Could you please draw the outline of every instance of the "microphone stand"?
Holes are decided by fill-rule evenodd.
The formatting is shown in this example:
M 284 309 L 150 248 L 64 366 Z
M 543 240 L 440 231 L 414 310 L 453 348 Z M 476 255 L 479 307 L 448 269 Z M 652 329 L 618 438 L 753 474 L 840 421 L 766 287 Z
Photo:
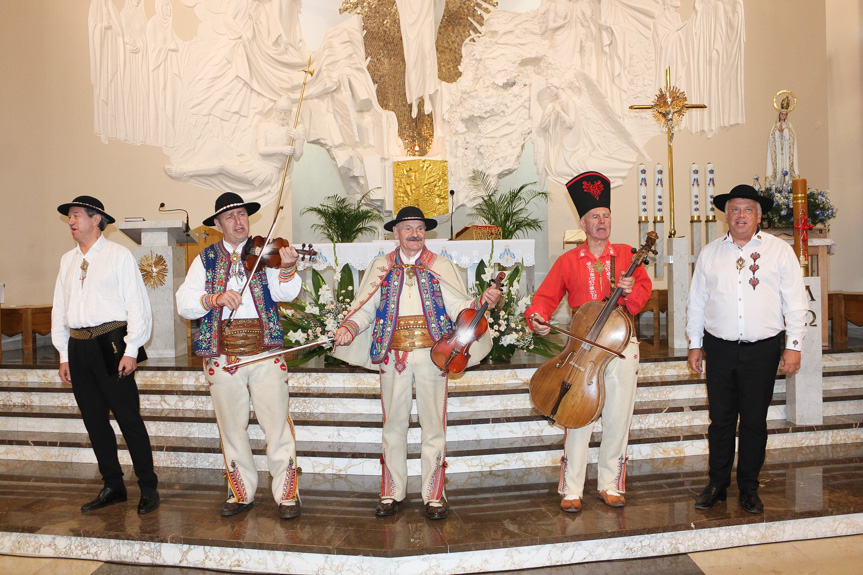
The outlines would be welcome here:
M 454 199 L 455 191 L 451 189 L 449 192 L 450 198 L 450 241 L 454 240 L 453 224 L 454 210 Z
M 181 211 L 185 213 L 186 217 L 184 225 L 184 232 L 186 237 L 190 237 L 190 233 L 189 214 L 185 209 L 164 209 L 166 204 L 162 201 L 159 206 L 158 211 L 163 213 Z

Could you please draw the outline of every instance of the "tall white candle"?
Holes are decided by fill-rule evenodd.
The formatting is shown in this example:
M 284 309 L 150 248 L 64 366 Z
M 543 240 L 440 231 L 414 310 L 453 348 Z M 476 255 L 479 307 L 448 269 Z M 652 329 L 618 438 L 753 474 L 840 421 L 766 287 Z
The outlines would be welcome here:
M 663 221 L 663 214 L 664 200 L 663 196 L 664 188 L 664 172 L 662 164 L 657 163 L 654 168 L 654 221 L 659 222 Z
M 690 167 L 690 183 L 691 219 L 694 221 L 699 221 L 701 216 L 700 182 L 700 168 L 698 164 L 692 163 Z
M 708 163 L 706 166 L 707 179 L 706 184 L 706 200 L 708 217 L 712 218 L 715 217 L 715 207 L 713 203 L 715 192 L 715 178 L 714 167 L 712 163 Z
M 649 205 L 647 175 L 646 166 L 643 164 L 639 164 L 638 169 L 638 185 L 639 207 L 639 222 L 648 222 L 648 217 Z

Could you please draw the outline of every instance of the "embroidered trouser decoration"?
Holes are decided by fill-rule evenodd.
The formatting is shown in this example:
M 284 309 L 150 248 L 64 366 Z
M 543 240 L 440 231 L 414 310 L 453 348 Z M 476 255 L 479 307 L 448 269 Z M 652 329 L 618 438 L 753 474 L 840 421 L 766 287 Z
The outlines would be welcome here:
M 407 364 L 408 351 L 403 351 L 393 350 L 393 354 L 395 358 L 395 363 L 394 367 L 399 374 L 403 373 L 406 368 Z
M 231 461 L 230 465 L 226 470 L 225 475 L 227 479 L 230 490 L 236 502 L 241 503 L 245 503 L 247 500 L 247 492 L 241 475 L 235 461 Z
M 384 456 L 380 460 L 382 467 L 381 492 L 380 495 L 381 499 L 394 499 L 396 489 L 395 488 L 395 483 L 392 475 L 387 467 Z
M 618 465 L 618 473 L 616 481 L 616 485 L 615 489 L 623 494 L 626 491 L 625 486 L 626 475 L 627 469 L 627 465 L 628 457 L 623 455 L 619 458 Z
M 438 453 L 436 457 L 434 470 L 426 492 L 426 501 L 440 501 L 443 496 L 445 479 L 445 470 L 447 466 L 443 453 Z
M 294 459 L 292 457 L 289 461 L 287 470 L 285 475 L 284 486 L 281 501 L 288 501 L 297 499 L 298 480 L 297 479 L 297 470 Z

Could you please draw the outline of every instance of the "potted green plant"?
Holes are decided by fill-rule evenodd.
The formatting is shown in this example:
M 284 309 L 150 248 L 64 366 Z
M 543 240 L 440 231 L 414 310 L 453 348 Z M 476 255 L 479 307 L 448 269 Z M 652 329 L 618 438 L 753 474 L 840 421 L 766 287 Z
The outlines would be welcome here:
M 541 198 L 547 202 L 548 192 L 531 188 L 536 182 L 528 183 L 501 193 L 498 184 L 486 173 L 480 170 L 474 170 L 468 181 L 471 189 L 481 192 L 481 201 L 473 208 L 472 219 L 481 221 L 488 225 L 497 226 L 501 228 L 502 239 L 514 239 L 520 234 L 525 234 L 529 231 L 538 231 L 543 229 L 543 221 L 530 215 L 529 205 L 534 199 Z
M 300 213 L 304 214 L 311 213 L 318 217 L 319 223 L 311 225 L 312 229 L 319 233 L 328 240 L 334 243 L 351 243 L 357 240 L 360 236 L 376 232 L 378 228 L 374 224 L 384 221 L 382 215 L 373 207 L 365 203 L 366 198 L 374 189 L 363 195 L 357 200 L 337 195 L 328 196 L 321 205 L 306 208 Z

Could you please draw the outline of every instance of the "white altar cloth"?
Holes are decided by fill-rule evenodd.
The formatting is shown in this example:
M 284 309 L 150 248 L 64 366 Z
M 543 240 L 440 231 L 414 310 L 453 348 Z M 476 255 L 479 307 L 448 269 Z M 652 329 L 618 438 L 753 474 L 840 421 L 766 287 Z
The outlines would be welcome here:
M 480 261 L 484 261 L 486 265 L 499 264 L 505 268 L 524 263 L 529 293 L 533 291 L 535 271 L 535 239 L 452 241 L 447 239 L 428 239 L 425 246 L 435 253 L 448 258 L 460 267 L 468 271 L 468 282 L 474 282 L 476 268 Z M 314 244 L 314 249 L 319 253 L 312 262 L 300 262 L 299 269 L 313 268 L 320 271 L 330 268 L 337 271 L 348 264 L 354 271 L 355 286 L 358 282 L 359 271 L 364 270 L 373 259 L 391 252 L 397 247 L 396 240 L 381 240 L 377 241 L 345 244 Z

